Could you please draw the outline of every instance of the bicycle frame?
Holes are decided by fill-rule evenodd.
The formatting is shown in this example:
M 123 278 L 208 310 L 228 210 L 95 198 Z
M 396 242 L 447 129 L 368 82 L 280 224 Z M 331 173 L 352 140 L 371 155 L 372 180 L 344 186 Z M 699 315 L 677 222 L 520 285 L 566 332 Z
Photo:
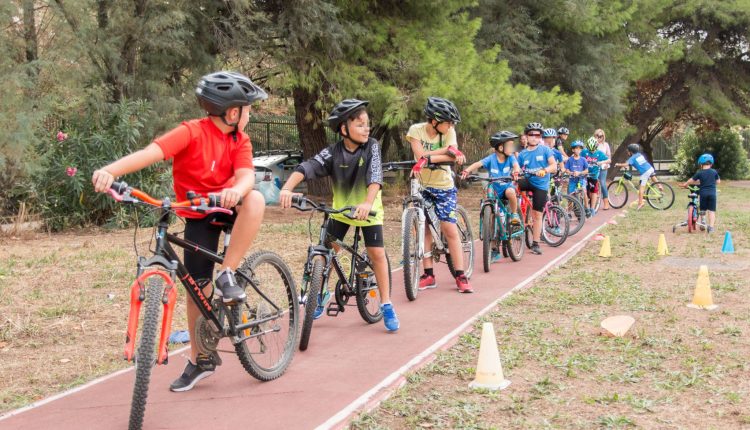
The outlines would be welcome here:
M 434 207 L 425 208 L 425 200 L 421 193 L 421 185 L 418 179 L 413 177 L 410 181 L 410 195 L 404 199 L 403 203 L 402 222 L 401 221 L 402 228 L 408 228 L 405 217 L 407 213 L 407 208 L 416 208 L 418 214 L 419 226 L 417 234 L 418 239 L 417 248 L 417 255 L 420 260 L 424 258 L 432 256 L 432 251 L 425 252 L 424 245 L 426 232 L 426 228 L 430 228 L 430 232 L 433 239 L 433 245 L 440 251 L 447 249 L 440 238 L 439 226 L 435 226 L 432 222 L 427 223 L 427 216 L 426 211 L 430 210 L 434 211 Z

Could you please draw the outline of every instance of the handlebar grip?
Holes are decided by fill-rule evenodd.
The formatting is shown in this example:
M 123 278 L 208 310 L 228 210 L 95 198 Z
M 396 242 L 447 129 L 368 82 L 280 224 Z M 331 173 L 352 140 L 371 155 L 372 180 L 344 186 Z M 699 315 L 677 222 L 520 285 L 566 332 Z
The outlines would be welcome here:
M 124 193 L 127 189 L 129 185 L 125 182 L 113 182 L 110 188 L 111 189 L 117 193 L 120 194 Z
M 292 204 L 301 205 L 303 204 L 305 200 L 306 200 L 304 196 L 297 195 L 293 195 L 291 200 Z
M 211 207 L 221 207 L 221 194 L 209 194 L 208 197 L 208 206 Z M 243 200 L 241 197 L 240 199 L 237 203 L 237 205 L 241 205 Z

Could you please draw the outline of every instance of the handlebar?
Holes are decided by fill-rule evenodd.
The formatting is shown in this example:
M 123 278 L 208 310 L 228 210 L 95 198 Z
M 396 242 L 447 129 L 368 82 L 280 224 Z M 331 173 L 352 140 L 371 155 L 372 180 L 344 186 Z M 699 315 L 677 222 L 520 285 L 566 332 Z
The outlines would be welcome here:
M 313 210 L 323 212 L 329 214 L 341 214 L 350 219 L 356 220 L 353 214 L 356 209 L 354 206 L 347 206 L 337 209 L 328 206 L 322 203 L 318 203 L 308 199 L 305 196 L 295 195 L 292 198 L 292 206 L 296 209 L 304 212 Z M 371 211 L 367 214 L 370 216 L 376 216 L 378 212 Z
M 492 178 L 488 178 L 482 177 L 478 175 L 473 174 L 468 176 L 464 179 L 470 182 L 486 181 L 488 183 L 502 182 L 503 183 L 510 183 L 514 181 L 514 178 L 511 176 L 504 176 Z
M 417 162 L 416 160 L 410 160 L 408 161 L 403 161 L 383 163 L 382 168 L 383 171 L 404 170 L 411 170 Z M 430 169 L 435 169 L 441 166 L 449 166 L 454 164 L 454 162 L 442 162 L 438 163 L 429 163 L 424 167 Z
M 209 198 L 201 197 L 193 197 L 186 200 L 173 202 L 168 199 L 159 200 L 136 188 L 130 187 L 126 182 L 113 182 L 108 192 L 116 201 L 124 203 L 138 204 L 143 203 L 156 207 L 163 207 L 169 209 L 179 209 L 203 214 L 222 213 L 232 215 L 233 211 L 220 206 L 220 196 L 216 194 L 209 195 Z

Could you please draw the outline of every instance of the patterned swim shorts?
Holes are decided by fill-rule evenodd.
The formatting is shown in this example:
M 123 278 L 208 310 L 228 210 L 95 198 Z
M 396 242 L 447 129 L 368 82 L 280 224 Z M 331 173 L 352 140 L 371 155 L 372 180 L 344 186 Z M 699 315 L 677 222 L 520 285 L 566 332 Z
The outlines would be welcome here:
M 453 223 L 457 222 L 456 214 L 457 198 L 457 188 L 447 189 L 437 189 L 428 187 L 423 192 L 423 197 L 431 202 L 435 205 L 436 213 L 440 221 Z

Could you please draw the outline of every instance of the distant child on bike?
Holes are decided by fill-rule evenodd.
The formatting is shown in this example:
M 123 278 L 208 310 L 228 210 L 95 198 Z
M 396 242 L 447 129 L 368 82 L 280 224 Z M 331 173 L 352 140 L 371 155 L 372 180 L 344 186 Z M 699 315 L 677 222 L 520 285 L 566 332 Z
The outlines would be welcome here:
M 456 285 L 460 293 L 469 293 L 473 292 L 465 275 L 461 240 L 456 222 L 457 190 L 454 184 L 451 168 L 447 165 L 431 167 L 432 163 L 456 162 L 461 166 L 465 161 L 464 155 L 459 151 L 454 126 L 461 121 L 460 115 L 455 105 L 449 100 L 437 97 L 429 97 L 424 111 L 427 121 L 412 125 L 406 135 L 417 162 L 412 171 L 412 176 L 419 174 L 424 198 L 434 204 L 440 224 L 440 228 L 448 242 L 448 247 L 454 264 Z M 425 272 L 420 278 L 419 291 L 437 287 L 434 275 L 432 257 L 424 257 L 423 264 Z M 430 230 L 426 229 L 424 246 L 426 250 L 432 249 L 432 241 L 441 238 L 432 238 Z
M 342 241 L 351 226 L 361 227 L 368 255 L 373 265 L 381 299 L 381 308 L 385 326 L 388 331 L 398 331 L 400 324 L 390 298 L 390 292 L 388 264 L 384 247 L 383 221 L 384 210 L 381 198 L 383 176 L 379 142 L 370 136 L 370 121 L 366 108 L 369 102 L 355 99 L 346 99 L 336 106 L 327 120 L 332 130 L 341 136 L 341 140 L 323 150 L 312 158 L 300 164 L 285 183 L 280 192 L 280 205 L 284 208 L 291 207 L 294 188 L 303 181 L 331 176 L 333 184 L 333 208 L 337 209 L 347 206 L 356 206 L 353 216 L 358 219 L 352 220 L 341 214 L 332 214 L 327 234 Z M 330 297 L 330 293 L 326 289 L 322 301 L 320 297 L 315 316 L 321 316 Z M 372 210 L 375 214 L 369 215 Z
M 555 160 L 558 164 L 558 171 L 562 171 L 564 161 L 567 157 L 563 153 L 563 152 L 556 147 L 556 141 L 558 136 L 557 131 L 553 128 L 548 128 L 543 131 L 543 140 L 546 145 L 551 149 L 554 155 Z
M 582 141 L 576 140 L 571 145 L 572 155 L 566 161 L 564 165 L 565 170 L 570 176 L 568 187 L 568 194 L 575 192 L 579 186 L 586 185 L 583 183 L 588 173 L 588 164 L 585 158 L 581 156 L 584 145 Z
M 587 191 L 587 196 L 589 205 L 586 211 L 588 216 L 592 216 L 596 215 L 596 210 L 597 200 L 599 196 L 599 173 L 602 165 L 611 162 L 605 153 L 598 149 L 598 142 L 593 136 L 587 140 L 587 147 L 582 153 L 588 164 Z
M 232 240 L 215 280 L 215 292 L 226 303 L 245 301 L 246 293 L 237 283 L 234 272 L 250 247 L 261 225 L 265 207 L 264 197 L 258 192 L 253 190 L 255 177 L 250 139 L 243 131 L 249 121 L 250 103 L 268 98 L 266 92 L 241 73 L 221 71 L 201 77 L 195 92 L 200 106 L 208 114 L 204 118 L 187 121 L 156 139 L 145 148 L 124 157 L 94 172 L 92 179 L 96 192 L 107 192 L 115 178 L 138 171 L 160 161 L 173 159 L 173 180 L 176 197 L 180 200 L 187 200 L 187 192 L 192 191 L 204 196 L 220 194 L 221 207 L 235 210 Z M 197 382 L 213 373 L 217 364 L 213 357 L 198 354 L 194 339 L 195 323 L 200 313 L 195 304 L 187 299 L 187 311 L 191 348 L 191 357 L 183 373 L 169 388 L 173 391 L 186 391 L 192 389 Z M 178 209 L 177 214 L 186 218 L 184 238 L 214 252 L 218 251 L 218 243 L 222 230 L 210 223 L 214 218 L 191 212 L 181 213 Z M 192 278 L 200 285 L 209 288 L 214 269 L 213 261 L 185 249 L 184 264 Z
M 490 139 L 490 145 L 494 149 L 494 153 L 481 160 L 474 163 L 466 168 L 461 174 L 464 179 L 470 174 L 482 167 L 488 172 L 489 178 L 494 178 L 510 176 L 515 176 L 521 171 L 517 160 L 514 154 L 515 150 L 514 140 L 518 138 L 519 136 L 509 131 L 501 131 L 492 135 Z M 497 196 L 507 200 L 510 213 L 511 224 L 520 225 L 521 221 L 518 213 L 518 200 L 513 183 L 496 183 L 490 184 Z M 492 261 L 494 262 L 500 259 L 499 251 L 493 250 L 492 255 Z
M 559 150 L 566 158 L 567 156 L 564 146 L 571 131 L 566 127 L 561 126 L 557 130 L 557 134 L 558 136 L 555 141 L 555 148 Z
M 717 193 L 716 184 L 720 184 L 720 178 L 718 172 L 712 168 L 714 161 L 713 155 L 705 153 L 698 158 L 698 163 L 702 168 L 682 185 L 680 186 L 685 187 L 689 185 L 699 185 L 699 197 L 700 201 L 699 205 L 701 211 L 706 211 L 708 220 L 708 233 L 713 233 L 716 216 Z
M 533 243 L 530 251 L 541 256 L 542 252 L 539 243 L 541 235 L 543 211 L 547 202 L 550 183 L 550 174 L 557 172 L 557 164 L 552 149 L 542 144 L 543 126 L 537 122 L 532 122 L 525 127 L 524 132 L 528 141 L 528 147 L 519 154 L 518 158 L 519 164 L 524 171 L 528 171 L 532 176 L 520 179 L 518 183 L 520 191 L 529 191 L 533 192 L 532 209 L 533 224 L 532 229 Z
M 641 148 L 639 144 L 632 143 L 627 146 L 627 150 L 630 157 L 625 163 L 616 163 L 616 167 L 624 167 L 633 166 L 639 172 L 640 176 L 639 196 L 638 205 L 639 211 L 644 205 L 644 196 L 646 184 L 650 178 L 652 182 L 657 182 L 654 167 L 649 163 L 641 152 Z

